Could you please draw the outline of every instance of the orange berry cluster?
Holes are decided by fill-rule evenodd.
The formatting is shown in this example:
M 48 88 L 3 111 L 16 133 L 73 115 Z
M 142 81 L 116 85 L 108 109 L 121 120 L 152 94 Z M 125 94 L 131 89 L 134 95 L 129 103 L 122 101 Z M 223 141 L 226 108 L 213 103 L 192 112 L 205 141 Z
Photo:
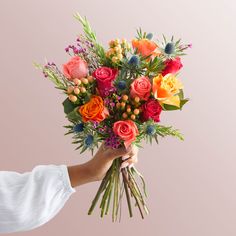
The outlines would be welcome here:
M 121 101 L 116 103 L 116 107 L 121 110 L 124 111 L 122 115 L 123 119 L 127 119 L 129 118 L 133 120 L 135 120 L 138 115 L 139 115 L 140 111 L 140 110 L 137 106 L 139 102 L 139 98 L 137 97 L 136 102 L 134 98 L 134 106 L 137 108 L 132 108 L 132 107 L 129 103 L 129 99 L 128 95 L 123 95 Z
M 114 64 L 118 63 L 122 60 L 124 56 L 126 51 L 129 50 L 130 50 L 130 46 L 125 39 L 122 39 L 121 41 L 118 39 L 114 39 L 116 40 L 111 40 L 109 43 L 109 49 L 106 53 L 106 57 L 110 58 Z
M 86 87 L 89 83 L 93 82 L 93 77 L 91 76 L 89 76 L 86 78 L 77 79 L 77 78 L 73 80 L 74 85 L 72 85 L 67 88 L 67 92 L 69 100 L 72 102 L 76 102 L 78 100 L 78 96 L 87 92 Z

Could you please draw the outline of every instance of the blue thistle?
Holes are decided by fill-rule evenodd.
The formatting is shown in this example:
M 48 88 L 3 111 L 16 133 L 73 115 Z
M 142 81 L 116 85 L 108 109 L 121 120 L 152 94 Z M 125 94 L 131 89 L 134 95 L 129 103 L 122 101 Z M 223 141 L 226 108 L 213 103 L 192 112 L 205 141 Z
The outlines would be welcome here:
M 146 134 L 150 135 L 154 135 L 156 131 L 154 126 L 152 125 L 148 125 L 146 129 Z
M 175 50 L 175 45 L 172 43 L 167 43 L 165 47 L 164 52 L 167 54 L 173 54 Z
M 78 133 L 83 131 L 84 129 L 84 124 L 82 123 L 78 123 L 80 124 L 76 124 L 73 129 L 75 133 L 76 131 Z
M 122 90 L 126 89 L 127 86 L 125 81 L 124 80 L 120 80 L 117 84 L 117 88 L 120 90 Z
M 153 38 L 153 34 L 152 33 L 148 33 L 146 36 L 147 39 L 151 40 Z
M 87 137 L 85 139 L 85 145 L 87 146 L 91 146 L 93 143 L 94 139 L 93 135 L 87 135 Z
M 140 62 L 139 57 L 135 55 L 133 55 L 128 62 L 128 64 L 134 67 L 138 66 Z

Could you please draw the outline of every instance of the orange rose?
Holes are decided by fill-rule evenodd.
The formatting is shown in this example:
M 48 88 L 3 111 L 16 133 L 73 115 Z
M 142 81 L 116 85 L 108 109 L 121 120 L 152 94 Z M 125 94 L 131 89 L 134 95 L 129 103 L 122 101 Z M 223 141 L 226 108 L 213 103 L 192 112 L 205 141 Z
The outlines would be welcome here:
M 143 39 L 137 40 L 138 39 L 133 39 L 132 41 L 132 45 L 134 49 L 136 49 L 138 53 L 139 53 L 143 56 L 146 57 L 151 55 L 156 56 L 158 55 L 158 50 L 157 52 L 158 47 L 156 43 L 152 41 L 147 39 Z
M 90 101 L 83 105 L 79 108 L 79 113 L 81 114 L 83 121 L 83 122 L 92 121 L 100 122 L 104 120 L 109 114 L 108 110 L 107 109 L 104 105 L 104 103 L 101 97 L 99 96 L 95 96 L 95 95 L 91 97 Z

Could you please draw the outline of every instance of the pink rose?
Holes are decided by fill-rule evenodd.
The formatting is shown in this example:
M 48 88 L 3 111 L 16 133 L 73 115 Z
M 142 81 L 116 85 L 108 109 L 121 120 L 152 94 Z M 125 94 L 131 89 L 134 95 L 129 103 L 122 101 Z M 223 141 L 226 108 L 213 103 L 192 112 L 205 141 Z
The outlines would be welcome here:
M 85 61 L 78 56 L 74 56 L 76 57 L 71 58 L 71 60 L 65 64 L 63 66 L 63 72 L 65 76 L 68 80 L 73 81 L 74 78 L 80 79 L 87 76 L 88 72 L 88 67 L 86 61 Z
M 135 141 L 136 137 L 139 133 L 138 129 L 135 123 L 131 120 L 125 120 L 123 121 L 118 121 L 113 124 L 113 132 L 121 138 L 124 142 L 124 144 L 126 148 L 134 141 Z
M 107 96 L 108 95 L 110 90 L 114 87 L 113 84 L 113 82 L 118 74 L 118 70 L 117 69 L 113 69 L 108 67 L 101 67 L 97 69 L 92 73 L 92 76 L 96 79 L 97 83 L 98 90 L 100 95 L 103 97 Z
M 170 73 L 174 74 L 178 72 L 183 66 L 181 62 L 181 59 L 178 57 L 174 58 L 176 59 L 169 59 L 165 61 L 165 67 L 163 71 L 162 70 L 162 75 L 165 76 L 165 75 Z
M 148 77 L 140 77 L 136 79 L 132 82 L 130 89 L 130 94 L 132 98 L 137 97 L 138 97 L 142 100 L 148 100 L 149 96 L 150 98 L 151 91 L 151 87 L 152 87 Z
M 160 120 L 160 116 L 162 109 L 161 105 L 159 103 L 156 99 L 149 99 L 148 101 L 143 104 L 141 108 L 142 112 L 141 117 L 142 121 L 146 121 L 150 119 L 154 120 L 155 122 L 159 122 Z

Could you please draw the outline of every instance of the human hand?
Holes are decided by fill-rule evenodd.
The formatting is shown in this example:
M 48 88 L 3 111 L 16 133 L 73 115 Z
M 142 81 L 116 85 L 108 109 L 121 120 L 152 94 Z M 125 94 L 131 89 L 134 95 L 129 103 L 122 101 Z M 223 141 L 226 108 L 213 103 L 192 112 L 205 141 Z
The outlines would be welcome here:
M 113 161 L 117 158 L 122 157 L 123 163 L 122 161 L 121 168 L 123 168 L 133 164 L 137 162 L 138 148 L 132 144 L 127 150 L 124 146 L 118 149 L 113 149 L 105 146 L 104 142 L 91 160 L 81 165 L 72 166 L 68 167 L 68 170 L 71 182 L 72 187 L 78 186 L 89 182 L 97 181 L 102 180 L 108 170 L 111 166 Z

